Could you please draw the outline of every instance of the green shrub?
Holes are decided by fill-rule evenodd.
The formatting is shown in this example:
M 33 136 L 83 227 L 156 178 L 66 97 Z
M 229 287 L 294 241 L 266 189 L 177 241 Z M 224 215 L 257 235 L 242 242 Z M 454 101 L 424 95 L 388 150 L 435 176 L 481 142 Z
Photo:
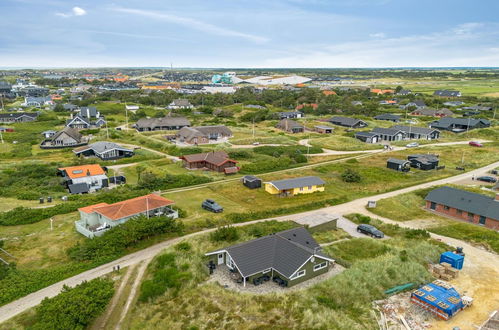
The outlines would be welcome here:
M 214 242 L 222 241 L 231 242 L 235 241 L 239 238 L 239 234 L 238 229 L 232 226 L 228 225 L 226 226 L 222 226 L 217 228 L 217 230 L 211 233 L 210 236 L 210 240 Z
M 207 176 L 202 176 L 190 174 L 183 174 L 177 175 L 167 174 L 163 176 L 159 176 L 151 172 L 145 172 L 140 174 L 139 180 L 137 185 L 137 189 L 160 190 L 164 190 L 195 185 L 211 182 L 213 179 Z
M 357 183 L 361 182 L 362 179 L 360 174 L 358 172 L 351 169 L 346 169 L 341 175 L 341 177 L 344 182 L 353 183 Z
M 140 288 L 140 292 L 138 300 L 141 302 L 149 301 L 165 293 L 168 289 L 173 290 L 176 294 L 183 284 L 191 278 L 192 274 L 186 271 L 188 269 L 188 265 L 180 268 L 184 269 L 178 269 L 175 262 L 175 254 L 167 253 L 156 258 L 150 268 L 153 278 L 143 281 Z
M 177 244 L 173 247 L 178 251 L 189 251 L 193 248 L 192 247 L 188 242 L 182 242 Z
M 103 312 L 114 293 L 114 288 L 112 280 L 106 279 L 98 278 L 91 281 L 82 283 L 73 288 L 64 286 L 60 294 L 52 298 L 45 298 L 36 309 L 35 324 L 30 328 L 35 329 L 84 329 L 91 324 L 93 320 Z

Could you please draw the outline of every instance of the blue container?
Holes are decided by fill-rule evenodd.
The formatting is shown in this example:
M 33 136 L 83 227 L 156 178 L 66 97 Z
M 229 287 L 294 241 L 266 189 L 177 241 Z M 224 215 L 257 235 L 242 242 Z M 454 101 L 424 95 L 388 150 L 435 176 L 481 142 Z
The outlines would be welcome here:
M 441 254 L 440 259 L 440 263 L 444 262 L 448 263 L 454 268 L 459 270 L 463 268 L 464 262 L 464 256 L 459 255 L 454 253 L 450 251 Z

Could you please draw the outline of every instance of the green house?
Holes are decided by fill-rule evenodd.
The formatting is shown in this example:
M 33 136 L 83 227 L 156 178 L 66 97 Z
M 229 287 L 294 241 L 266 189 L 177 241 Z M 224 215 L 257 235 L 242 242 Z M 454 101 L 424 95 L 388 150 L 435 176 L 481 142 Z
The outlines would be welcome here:
M 207 253 L 211 264 L 215 267 L 226 266 L 229 271 L 239 275 L 239 282 L 245 286 L 249 283 L 254 283 L 264 276 L 273 279 L 277 278 L 281 280 L 288 286 L 292 286 L 327 272 L 333 266 L 335 261 L 321 251 L 321 247 L 304 227 L 300 227 L 283 231 Z

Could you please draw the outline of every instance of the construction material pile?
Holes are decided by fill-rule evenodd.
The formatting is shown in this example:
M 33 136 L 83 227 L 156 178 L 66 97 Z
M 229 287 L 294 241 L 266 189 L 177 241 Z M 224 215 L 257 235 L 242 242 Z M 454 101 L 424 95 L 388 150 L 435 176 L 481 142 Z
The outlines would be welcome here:
M 458 276 L 459 272 L 459 270 L 455 268 L 452 267 L 450 263 L 444 262 L 439 263 L 441 264 L 430 264 L 429 266 L 429 270 L 430 272 L 435 278 L 440 279 L 447 281 L 454 279 Z

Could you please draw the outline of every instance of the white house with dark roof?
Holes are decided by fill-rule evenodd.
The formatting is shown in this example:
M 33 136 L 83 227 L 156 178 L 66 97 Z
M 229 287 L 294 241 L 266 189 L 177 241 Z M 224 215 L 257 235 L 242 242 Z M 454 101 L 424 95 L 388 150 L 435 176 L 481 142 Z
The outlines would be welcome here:
M 215 268 L 224 265 L 232 272 L 238 275 L 236 281 L 244 286 L 250 283 L 257 285 L 271 279 L 283 286 L 290 287 L 325 273 L 335 264 L 335 260 L 323 253 L 320 246 L 305 228 L 298 227 L 262 237 L 252 240 L 206 253 L 209 258 L 209 266 Z
M 134 156 L 134 151 L 130 149 L 121 146 L 115 143 L 111 142 L 103 141 L 99 141 L 86 146 L 81 147 L 73 150 L 76 156 L 91 157 L 97 157 L 103 160 L 112 160 L 130 157 Z
M 174 99 L 167 107 L 167 109 L 173 109 L 171 110 L 178 109 L 192 109 L 195 107 L 186 99 Z

